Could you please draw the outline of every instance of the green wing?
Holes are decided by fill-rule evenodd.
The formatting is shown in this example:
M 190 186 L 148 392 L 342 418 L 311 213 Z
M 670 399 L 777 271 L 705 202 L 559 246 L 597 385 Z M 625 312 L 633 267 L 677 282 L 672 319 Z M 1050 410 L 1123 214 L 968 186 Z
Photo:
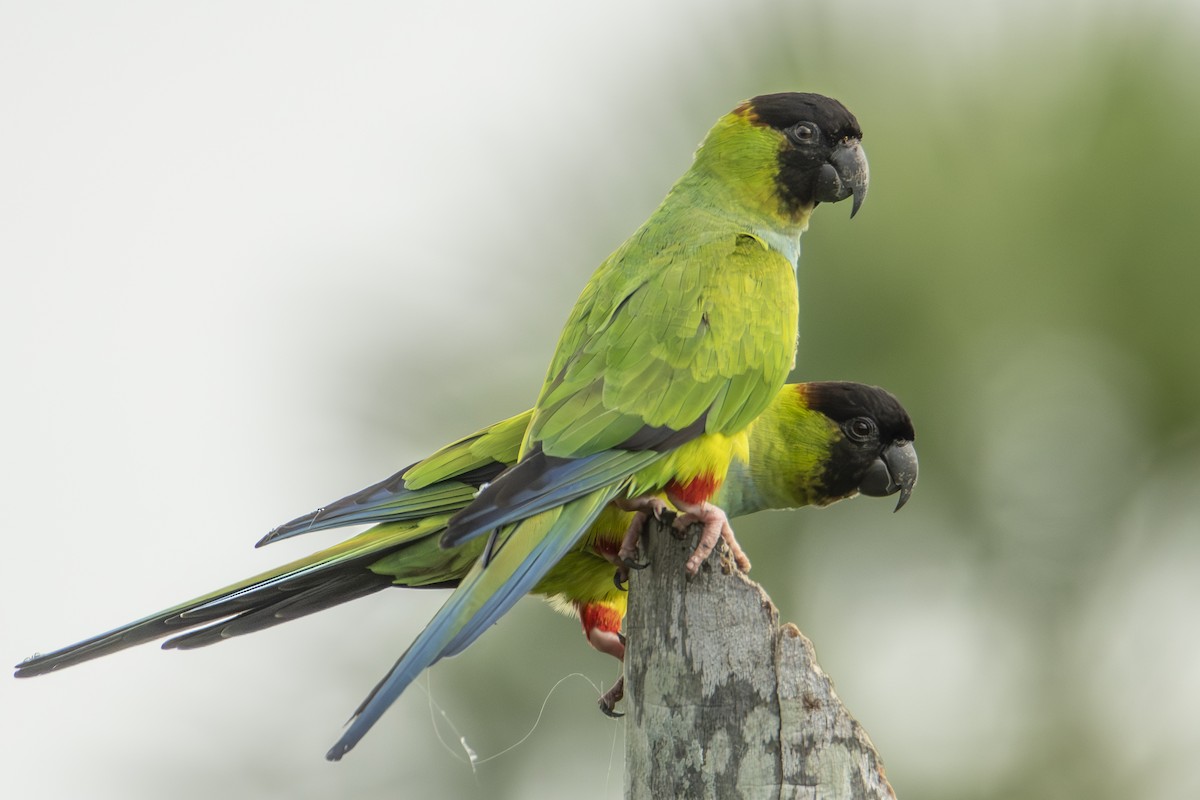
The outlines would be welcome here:
M 403 469 L 388 478 L 275 528 L 258 542 L 259 546 L 300 534 L 344 526 L 420 519 L 429 515 L 454 512 L 469 504 L 479 491 L 480 486 L 492 480 L 516 460 L 532 413 L 528 411 L 485 428 L 444 447 L 429 457 Z
M 794 359 L 798 299 L 792 262 L 743 229 L 711 214 L 691 217 L 706 222 L 707 228 L 679 235 L 679 227 L 672 228 L 672 243 L 659 244 L 648 228 L 633 237 L 597 270 L 567 322 L 526 436 L 519 463 L 485 487 L 471 504 L 451 518 L 441 544 L 451 548 L 496 528 L 620 482 L 701 434 L 732 434 L 746 428 L 768 405 L 784 382 Z
M 797 292 L 792 264 L 754 235 L 729 229 L 677 238 L 690 243 L 656 247 L 652 236 L 636 236 L 596 272 L 567 324 L 534 414 L 525 449 L 538 444 L 547 455 L 577 458 L 613 448 L 659 447 L 654 432 L 667 439 L 671 432 L 735 433 L 764 410 L 785 379 L 794 357 Z

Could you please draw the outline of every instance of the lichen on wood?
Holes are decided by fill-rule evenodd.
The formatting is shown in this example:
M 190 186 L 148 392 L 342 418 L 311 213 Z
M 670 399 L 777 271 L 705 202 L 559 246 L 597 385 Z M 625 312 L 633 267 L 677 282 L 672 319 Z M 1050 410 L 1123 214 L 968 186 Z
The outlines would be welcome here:
M 689 576 L 683 567 L 697 540 L 696 528 L 680 539 L 665 525 L 651 520 L 641 544 L 641 557 L 649 566 L 631 573 L 629 607 L 625 622 L 626 797 L 632 800 L 663 800 L 667 798 L 810 798 L 814 800 L 872 800 L 896 797 L 883 772 L 882 762 L 862 727 L 848 714 L 816 660 L 812 643 L 791 623 L 780 625 L 776 608 L 761 587 L 737 570 L 723 544 L 706 560 L 696 576 Z

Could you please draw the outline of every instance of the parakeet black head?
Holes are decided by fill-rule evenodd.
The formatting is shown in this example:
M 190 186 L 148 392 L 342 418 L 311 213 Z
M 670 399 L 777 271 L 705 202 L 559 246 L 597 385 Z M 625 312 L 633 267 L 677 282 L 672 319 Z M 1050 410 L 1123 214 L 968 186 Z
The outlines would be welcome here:
M 837 100 L 813 93 L 777 93 L 757 96 L 744 104 L 745 112 L 759 124 L 768 126 L 783 135 L 784 142 L 778 156 L 778 192 L 788 210 L 810 209 L 821 202 L 837 202 L 853 195 L 852 217 L 856 214 L 866 196 L 869 179 L 868 165 L 861 144 L 863 133 L 854 115 Z
M 703 192 L 690 194 L 686 201 L 694 204 L 698 196 L 723 194 L 726 207 L 736 206 L 756 214 L 771 226 L 804 230 L 813 209 L 821 202 L 836 202 L 853 196 L 852 216 L 857 212 L 867 193 L 869 172 L 861 145 L 862 131 L 855 117 L 840 102 L 821 95 L 809 93 L 780 93 L 761 95 L 743 103 L 716 122 L 697 152 L 695 167 L 680 183 L 689 187 L 703 186 Z
M 814 382 L 800 385 L 806 406 L 823 414 L 837 425 L 840 434 L 834 444 L 820 480 L 821 487 L 831 502 L 857 491 L 870 496 L 884 496 L 900 492 L 896 511 L 907 502 L 917 481 L 918 463 L 913 443 L 915 434 L 909 415 L 894 396 L 881 388 L 848 382 Z

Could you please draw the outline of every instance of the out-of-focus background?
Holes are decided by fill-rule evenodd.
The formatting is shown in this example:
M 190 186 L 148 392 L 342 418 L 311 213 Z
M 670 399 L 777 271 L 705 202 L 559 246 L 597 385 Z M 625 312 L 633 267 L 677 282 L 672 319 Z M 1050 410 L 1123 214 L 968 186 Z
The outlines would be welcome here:
M 71 642 L 336 541 L 322 533 L 255 551 L 249 546 L 271 526 L 381 478 L 450 439 L 530 406 L 566 313 L 592 270 L 655 207 L 712 121 L 747 96 L 777 90 L 815 90 L 841 98 L 863 122 L 873 179 L 869 201 L 852 223 L 846 205 L 820 208 L 803 243 L 800 379 L 855 379 L 890 387 L 916 418 L 922 484 L 903 514 L 869 500 L 742 520 L 737 529 L 780 613 L 807 632 L 845 702 L 874 738 L 901 798 L 1172 798 L 1200 796 L 1200 643 L 1195 616 L 1200 605 L 1200 269 L 1200 5 L 1181 2 L 876 2 L 452 3 L 25 3 L 0 10 L 0 227 L 4 532 L 0 574 L 0 654 L 11 661 Z M 164 654 L 151 645 L 34 681 L 0 680 L 0 781 L 6 796 L 38 798 L 621 797 L 623 728 L 594 711 L 596 691 L 617 676 L 616 664 L 586 647 L 575 623 L 528 599 L 465 654 L 435 667 L 340 765 L 321 758 L 351 711 L 432 614 L 445 595 L 395 591 L 200 652 Z

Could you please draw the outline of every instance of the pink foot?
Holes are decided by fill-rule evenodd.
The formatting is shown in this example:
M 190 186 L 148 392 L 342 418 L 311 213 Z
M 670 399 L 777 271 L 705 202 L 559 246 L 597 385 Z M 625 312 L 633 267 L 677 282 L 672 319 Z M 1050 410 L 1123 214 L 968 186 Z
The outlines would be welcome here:
M 628 569 L 642 569 L 645 565 L 636 563 L 637 546 L 646 523 L 652 515 L 656 520 L 661 518 L 662 513 L 668 510 L 667 503 L 657 496 L 647 496 L 619 499 L 614 502 L 622 510 L 635 512 L 623 538 L 616 557 L 616 562 L 619 568 L 617 578 L 618 587 L 628 579 Z
M 720 508 L 705 501 L 698 503 L 688 503 L 672 497 L 672 502 L 686 513 L 676 518 L 674 528 L 684 531 L 692 523 L 700 523 L 703 527 L 701 537 L 695 549 L 685 565 L 688 573 L 694 575 L 698 572 L 700 565 L 712 551 L 719 540 L 724 540 L 730 551 L 738 568 L 744 572 L 749 571 L 751 565 L 749 559 L 737 542 L 725 512 Z

